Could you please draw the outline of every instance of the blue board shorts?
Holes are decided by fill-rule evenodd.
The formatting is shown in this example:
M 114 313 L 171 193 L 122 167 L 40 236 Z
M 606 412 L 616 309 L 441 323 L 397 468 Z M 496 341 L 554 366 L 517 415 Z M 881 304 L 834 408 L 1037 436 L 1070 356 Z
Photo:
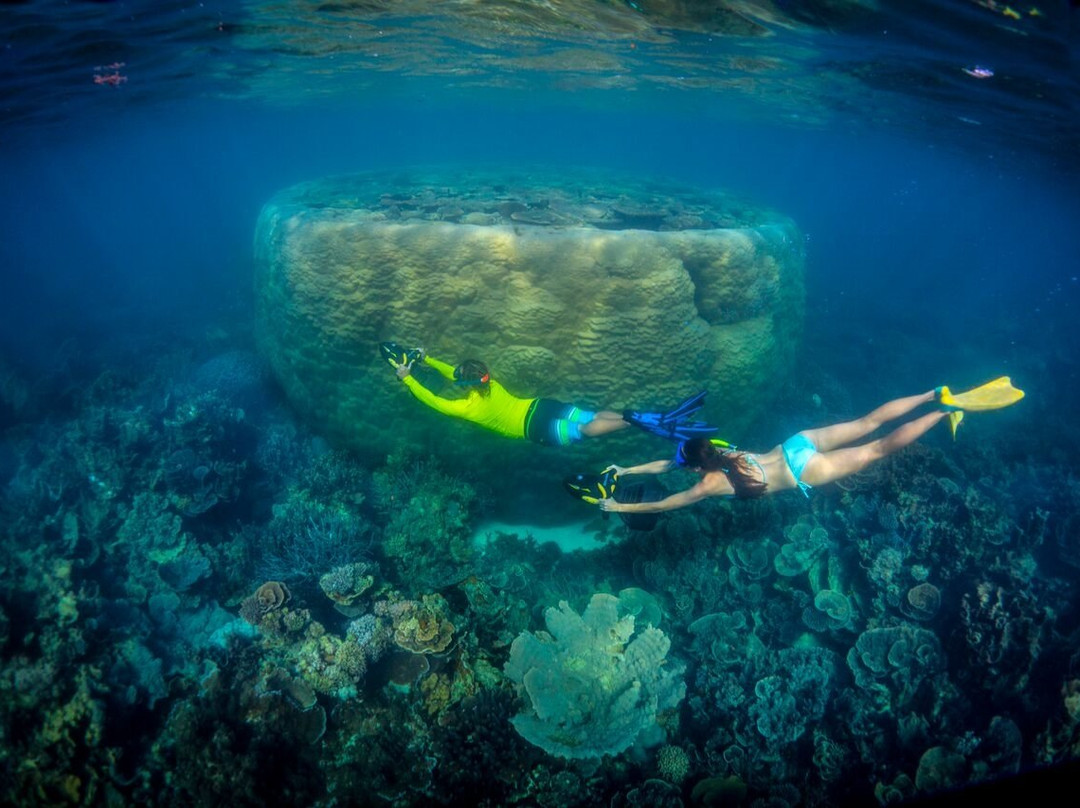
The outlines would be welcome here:
M 545 445 L 560 446 L 568 445 L 582 439 L 581 426 L 592 421 L 595 416 L 595 412 L 583 410 L 574 405 L 564 403 L 553 399 L 539 398 L 534 400 L 526 416 L 525 435 L 528 440 Z

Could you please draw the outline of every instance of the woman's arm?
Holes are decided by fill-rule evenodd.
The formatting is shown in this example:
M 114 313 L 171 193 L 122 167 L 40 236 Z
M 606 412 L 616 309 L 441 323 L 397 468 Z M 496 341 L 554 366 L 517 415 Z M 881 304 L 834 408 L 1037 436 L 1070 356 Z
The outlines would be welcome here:
M 659 460 L 630 467 L 624 467 L 613 464 L 608 467 L 616 472 L 620 476 L 626 475 L 643 474 L 661 474 L 669 471 L 675 466 L 672 460 Z
M 652 502 L 630 503 L 620 503 L 611 498 L 600 500 L 599 505 L 602 510 L 612 512 L 643 513 L 653 513 L 673 510 L 689 506 L 710 496 L 710 491 L 704 482 L 700 482 L 693 487 L 669 496 L 664 499 Z

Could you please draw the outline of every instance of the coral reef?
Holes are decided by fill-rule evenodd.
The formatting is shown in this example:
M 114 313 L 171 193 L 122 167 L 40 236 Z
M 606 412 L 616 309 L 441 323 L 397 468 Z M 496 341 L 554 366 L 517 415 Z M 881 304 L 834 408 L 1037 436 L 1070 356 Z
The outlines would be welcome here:
M 475 488 L 459 478 L 447 474 L 430 462 L 413 462 L 400 456 L 393 457 L 385 470 L 376 474 L 374 480 L 375 495 L 380 507 L 389 512 L 381 550 L 397 577 L 411 594 L 419 595 L 462 581 L 473 571 L 477 555 L 470 524 L 482 502 Z
M 544 612 L 549 634 L 522 633 L 513 643 L 505 672 L 528 701 L 528 709 L 514 718 L 513 724 L 525 739 L 554 755 L 571 758 L 592 758 L 622 752 L 663 719 L 663 713 L 674 709 L 686 693 L 679 666 L 666 663 L 670 642 L 660 629 L 649 626 L 636 634 L 633 616 L 618 617 L 618 597 L 595 593 L 580 616 L 565 602 Z
M 502 445 L 497 452 L 463 432 L 429 432 L 475 465 L 456 465 L 402 443 L 388 454 L 335 449 L 278 402 L 250 345 L 219 338 L 140 346 L 137 357 L 63 360 L 34 384 L 4 364 L 0 453 L 0 803 L 18 805 L 371 805 L 583 806 L 679 805 L 816 806 L 891 804 L 1080 761 L 1080 700 L 1076 515 L 1080 486 L 1060 446 L 1038 454 L 1010 432 L 912 447 L 840 486 L 756 501 L 709 501 L 664 517 L 651 533 L 607 528 L 594 549 L 569 553 L 535 540 L 526 527 L 476 540 L 481 520 L 515 483 L 508 466 L 530 475 L 521 516 L 541 524 L 562 500 L 543 463 L 566 465 L 584 456 Z M 498 210 L 448 195 L 431 214 L 510 227 L 568 213 L 560 200 Z M 607 199 L 596 214 L 601 224 L 649 223 L 674 239 L 690 214 L 658 198 L 636 207 L 627 199 Z M 428 214 L 426 194 L 378 202 L 389 223 L 403 227 Z M 699 304 L 719 317 L 724 289 Z

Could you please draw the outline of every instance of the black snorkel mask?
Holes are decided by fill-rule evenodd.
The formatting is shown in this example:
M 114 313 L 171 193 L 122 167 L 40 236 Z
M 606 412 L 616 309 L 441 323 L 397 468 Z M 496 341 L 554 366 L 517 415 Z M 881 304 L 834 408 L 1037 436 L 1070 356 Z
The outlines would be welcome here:
M 674 465 L 679 468 L 690 468 L 689 462 L 685 455 L 685 448 L 687 440 L 678 442 L 673 460 Z M 737 450 L 736 446 L 724 440 L 723 439 L 709 439 L 710 444 L 718 449 L 725 450 Z
M 483 375 L 478 379 L 466 379 L 462 378 L 462 371 L 460 365 L 454 368 L 454 384 L 460 386 L 482 386 L 489 383 L 491 378 L 489 372 L 485 371 Z

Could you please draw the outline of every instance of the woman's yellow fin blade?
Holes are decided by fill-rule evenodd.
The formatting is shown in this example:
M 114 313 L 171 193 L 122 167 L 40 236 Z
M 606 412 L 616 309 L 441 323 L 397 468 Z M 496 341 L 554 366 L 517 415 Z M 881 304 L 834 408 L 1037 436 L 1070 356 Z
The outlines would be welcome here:
M 1000 409 L 1011 405 L 1022 399 L 1026 393 L 1012 385 L 1011 378 L 1007 376 L 1002 376 L 992 381 L 962 393 L 949 395 L 947 401 L 941 402 L 968 412 Z

